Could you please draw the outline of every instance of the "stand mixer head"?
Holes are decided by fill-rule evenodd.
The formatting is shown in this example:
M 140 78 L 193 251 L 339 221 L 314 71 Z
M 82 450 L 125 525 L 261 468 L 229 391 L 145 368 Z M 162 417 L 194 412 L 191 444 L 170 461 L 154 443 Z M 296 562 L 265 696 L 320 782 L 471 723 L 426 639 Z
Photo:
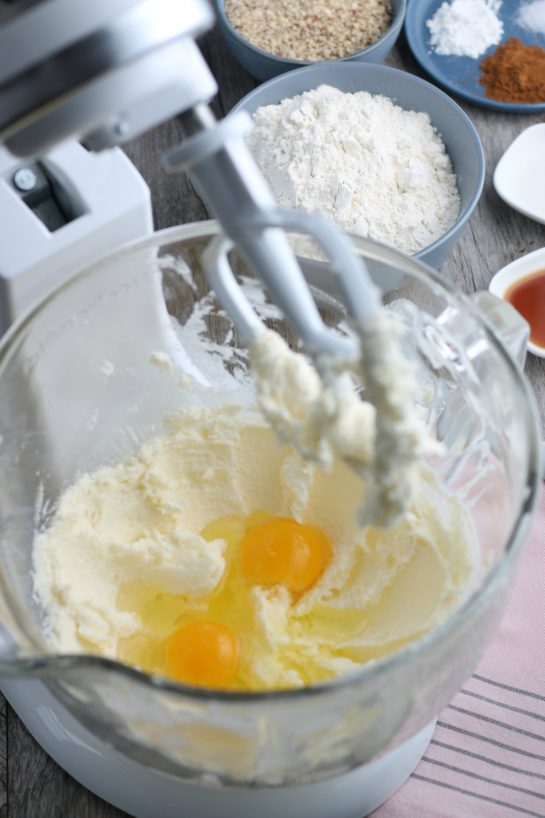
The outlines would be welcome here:
M 97 151 L 120 144 L 161 122 L 212 98 L 218 88 L 193 40 L 213 25 L 213 15 L 207 0 L 186 0 L 182 3 L 173 3 L 168 0 L 98 0 L 92 4 L 75 3 L 70 0 L 36 0 L 30 3 L 0 4 L 0 138 L 13 155 L 21 157 L 40 156 L 64 140 L 75 137 L 84 140 L 90 149 Z

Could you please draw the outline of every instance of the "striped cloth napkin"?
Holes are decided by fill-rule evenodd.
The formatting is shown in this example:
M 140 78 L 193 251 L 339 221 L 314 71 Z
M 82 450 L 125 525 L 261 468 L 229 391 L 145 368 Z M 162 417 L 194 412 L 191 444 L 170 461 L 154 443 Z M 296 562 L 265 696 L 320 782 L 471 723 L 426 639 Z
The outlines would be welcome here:
M 436 731 L 423 759 L 409 780 L 381 807 L 372 813 L 373 818 L 510 818 L 521 816 L 545 818 L 545 492 L 542 493 L 530 536 L 523 549 L 513 590 L 498 635 L 484 656 L 476 672 L 439 717 Z

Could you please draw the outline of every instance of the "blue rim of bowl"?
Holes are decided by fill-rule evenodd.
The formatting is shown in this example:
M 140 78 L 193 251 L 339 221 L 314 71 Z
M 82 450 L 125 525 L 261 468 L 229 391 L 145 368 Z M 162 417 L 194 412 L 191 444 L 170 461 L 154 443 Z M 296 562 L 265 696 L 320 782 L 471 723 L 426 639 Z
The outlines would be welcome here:
M 481 196 L 484 185 L 486 170 L 486 164 L 484 150 L 478 133 L 471 119 L 463 110 L 458 103 L 445 92 L 429 81 L 403 70 L 378 64 L 335 60 L 327 62 L 316 63 L 281 74 L 270 79 L 255 88 L 243 97 L 233 106 L 232 113 L 245 108 L 247 101 L 260 95 L 263 89 L 274 84 L 288 81 L 290 76 L 296 73 L 301 76 L 310 71 L 328 71 L 332 69 L 336 71 L 355 70 L 380 72 L 407 76 L 418 85 L 431 90 L 446 103 L 455 110 L 466 127 L 477 154 L 479 167 L 479 174 L 474 192 L 470 200 L 458 216 L 457 220 L 447 232 L 430 244 L 411 255 L 420 259 L 439 248 L 464 226 L 471 216 Z M 344 66 L 350 66 L 347 70 Z
M 220 24 L 226 28 L 239 45 L 246 47 L 260 57 L 275 61 L 282 65 L 306 67 L 311 67 L 323 61 L 307 61 L 279 56 L 260 48 L 252 43 L 238 32 L 231 23 L 225 11 L 224 0 L 211 0 Z M 393 35 L 397 38 L 401 30 L 406 16 L 408 0 L 400 0 L 400 8 L 394 16 L 391 24 L 385 33 L 376 41 L 365 48 L 329 62 L 357 61 L 358 56 L 372 54 L 385 40 Z
M 435 69 L 434 62 L 426 57 L 416 39 L 416 26 L 413 19 L 416 12 L 416 1 L 408 2 L 404 23 L 404 31 L 411 53 L 422 69 L 434 79 L 439 84 L 467 102 L 499 112 L 508 113 L 538 113 L 545 110 L 545 102 L 531 103 L 515 103 L 503 102 L 474 94 L 468 92 L 458 86 L 455 82 L 451 82 Z

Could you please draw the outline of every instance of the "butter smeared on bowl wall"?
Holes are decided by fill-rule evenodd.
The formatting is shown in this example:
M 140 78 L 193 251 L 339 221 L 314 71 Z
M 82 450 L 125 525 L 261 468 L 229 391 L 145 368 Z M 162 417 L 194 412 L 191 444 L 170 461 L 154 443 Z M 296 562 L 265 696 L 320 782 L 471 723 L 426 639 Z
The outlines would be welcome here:
M 303 459 L 291 446 L 280 444 L 260 414 L 236 407 L 185 409 L 166 420 L 163 433 L 145 443 L 134 457 L 83 476 L 63 494 L 50 526 L 38 535 L 35 545 L 35 589 L 48 614 L 48 637 L 52 646 L 64 652 L 93 652 L 190 684 L 249 691 L 300 687 L 325 681 L 394 651 L 430 630 L 449 616 L 474 587 L 478 549 L 470 517 L 458 499 L 448 495 L 425 466 L 421 470 L 416 501 L 408 515 L 391 529 L 359 528 L 356 517 L 363 489 L 363 481 L 339 460 L 328 473 Z

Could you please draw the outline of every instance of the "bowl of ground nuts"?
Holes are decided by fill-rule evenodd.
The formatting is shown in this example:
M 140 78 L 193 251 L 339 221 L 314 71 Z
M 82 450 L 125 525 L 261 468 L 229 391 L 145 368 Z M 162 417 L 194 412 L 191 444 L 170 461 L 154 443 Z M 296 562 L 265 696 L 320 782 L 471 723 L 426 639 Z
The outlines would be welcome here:
M 219 27 L 233 56 L 253 76 L 259 80 L 265 80 L 296 68 L 324 61 L 358 61 L 379 63 L 383 61 L 394 45 L 402 27 L 406 10 L 407 0 L 305 0 L 259 0 L 214 0 Z

